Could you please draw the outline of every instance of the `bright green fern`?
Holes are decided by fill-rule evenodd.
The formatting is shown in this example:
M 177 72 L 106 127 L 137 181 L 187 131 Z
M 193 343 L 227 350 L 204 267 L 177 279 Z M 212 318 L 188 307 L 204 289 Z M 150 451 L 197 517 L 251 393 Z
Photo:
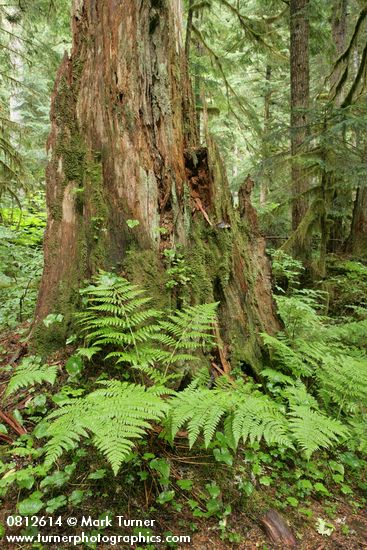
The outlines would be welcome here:
M 308 407 L 304 406 L 294 406 L 290 413 L 290 428 L 298 444 L 304 451 L 307 458 L 311 458 L 312 453 L 320 448 L 327 448 L 332 447 L 334 443 L 338 441 L 340 437 L 345 438 L 348 434 L 347 428 L 341 424 L 338 420 L 334 419 Z
M 307 393 L 305 388 L 291 388 L 288 395 L 290 406 L 286 409 L 283 403 L 279 404 L 273 399 L 260 393 L 249 385 L 236 384 L 217 386 L 212 390 L 191 386 L 181 392 L 171 401 L 168 417 L 168 423 L 172 438 L 183 427 L 187 428 L 190 447 L 194 444 L 202 432 L 207 447 L 223 421 L 227 436 L 231 438 L 236 447 L 241 439 L 245 443 L 249 438 L 250 442 L 263 440 L 270 445 L 279 445 L 285 447 L 293 447 L 295 443 L 310 457 L 313 452 L 320 448 L 330 447 L 337 440 L 348 433 L 346 428 L 339 421 L 332 419 L 312 408 L 317 406 L 317 402 Z
M 81 438 L 91 436 L 94 444 L 107 458 L 116 475 L 121 465 L 133 448 L 137 440 L 142 438 L 151 427 L 151 422 L 159 422 L 166 413 L 169 406 L 162 396 L 171 393 L 167 388 L 155 386 L 149 388 L 139 385 L 113 380 L 108 382 L 100 382 L 104 387 L 94 391 L 85 397 L 71 400 L 59 409 L 51 413 L 48 418 L 51 422 L 48 429 L 48 434 L 51 438 L 46 445 L 46 466 L 52 465 L 61 455 L 65 450 L 69 450 L 77 444 Z
M 167 371 L 173 365 L 196 361 L 195 351 L 213 346 L 213 325 L 215 321 L 217 304 L 213 303 L 187 307 L 181 311 L 164 313 L 148 306 L 151 301 L 144 291 L 123 278 L 109 273 L 101 272 L 88 287 L 81 291 L 86 303 L 84 311 L 77 316 L 88 347 L 83 349 L 80 353 L 89 357 L 102 350 L 106 352 L 106 359 L 115 358 L 118 364 L 124 364 L 139 368 L 147 374 L 147 367 L 157 365 L 164 366 Z
M 15 368 L 15 371 L 9 382 L 5 395 L 8 396 L 21 389 L 46 382 L 53 385 L 57 375 L 57 365 L 52 365 L 42 364 L 41 358 L 35 356 L 31 356 L 24 359 L 23 360 L 20 365 Z
M 167 382 L 175 375 L 175 371 L 203 355 L 206 350 L 214 347 L 213 327 L 217 304 L 206 304 L 164 314 L 150 307 L 150 301 L 145 292 L 121 277 L 102 271 L 84 291 L 85 309 L 78 317 L 87 346 L 80 353 L 89 358 L 98 352 L 144 375 L 143 380 L 149 379 L 149 387 L 115 380 L 100 383 L 104 386 L 84 397 L 69 400 L 49 416 L 48 441 L 46 445 L 46 466 L 53 464 L 64 451 L 71 449 L 82 439 L 90 440 L 107 459 L 115 473 L 130 454 L 137 441 L 145 436 L 155 422 L 164 425 L 167 439 L 172 440 L 180 430 L 186 429 L 190 448 L 202 437 L 207 448 L 219 429 L 223 430 L 234 451 L 240 443 L 259 441 L 269 445 L 302 449 L 308 458 L 318 449 L 330 447 L 348 435 L 348 422 L 337 416 L 348 411 L 351 405 L 358 407 L 367 390 L 365 382 L 356 389 L 358 374 L 366 378 L 363 356 L 354 353 L 354 363 L 345 358 L 346 347 L 330 335 L 326 346 L 319 336 L 321 323 L 313 312 L 311 303 L 307 302 L 305 309 L 308 316 L 307 331 L 300 336 L 293 332 L 291 338 L 286 331 L 278 337 L 262 335 L 276 368 L 267 368 L 262 372 L 268 393 L 260 385 L 220 376 L 213 381 L 207 369 L 202 369 L 187 388 L 177 393 L 167 388 Z M 318 391 L 310 392 L 310 381 L 317 381 Z M 348 364 L 351 369 L 351 379 L 348 383 Z M 299 306 L 295 318 L 303 308 Z

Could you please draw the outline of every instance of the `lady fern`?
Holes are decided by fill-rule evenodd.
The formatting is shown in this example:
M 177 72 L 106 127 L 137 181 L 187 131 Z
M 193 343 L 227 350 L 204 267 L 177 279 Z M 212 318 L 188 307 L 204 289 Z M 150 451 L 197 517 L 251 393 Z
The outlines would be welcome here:
M 348 434 L 348 430 L 339 421 L 306 406 L 293 406 L 289 414 L 290 416 L 290 428 L 293 435 L 298 444 L 304 451 L 307 458 L 311 458 L 312 453 L 320 448 L 329 448 L 341 437 L 345 438 Z
M 152 331 L 156 330 L 156 320 L 159 315 L 157 310 L 147 307 L 151 299 L 145 296 L 145 291 L 133 285 L 123 278 L 110 273 L 102 272 L 94 279 L 92 284 L 81 291 L 86 303 L 85 310 L 78 315 L 78 320 L 87 345 L 95 351 L 99 351 L 103 348 L 109 348 L 113 350 L 106 357 L 117 356 L 119 361 L 129 364 L 147 364 L 155 358 L 154 351 L 147 343 L 150 339 Z
M 309 400 L 304 400 L 308 392 L 302 393 L 302 405 L 298 405 L 301 393 L 290 399 L 290 405 L 287 410 L 283 405 L 253 389 L 238 383 L 233 386 L 216 387 L 211 390 L 204 388 L 189 387 L 171 400 L 168 416 L 168 425 L 172 438 L 183 427 L 187 428 L 190 446 L 194 444 L 202 432 L 205 445 L 208 446 L 220 424 L 223 420 L 227 436 L 233 440 L 236 447 L 240 441 L 259 441 L 263 440 L 270 445 L 279 445 L 285 447 L 292 447 L 297 443 L 309 458 L 315 450 L 331 446 L 339 437 L 347 435 L 347 430 L 339 421 L 332 419 L 311 408 L 318 403 L 308 394 Z
M 147 367 L 157 365 L 164 366 L 166 370 L 176 364 L 196 361 L 195 351 L 213 346 L 213 325 L 215 321 L 217 304 L 206 304 L 187 307 L 180 311 L 165 313 L 149 307 L 151 299 L 145 295 L 145 291 L 132 284 L 125 279 L 109 273 L 101 272 L 88 287 L 81 291 L 86 302 L 85 310 L 77 316 L 87 345 L 93 351 L 89 354 L 86 348 L 82 353 L 91 356 L 102 349 L 107 350 L 106 359 L 114 358 L 118 364 L 126 364 L 147 371 Z
M 262 335 L 277 370 L 269 368 L 262 373 L 268 382 L 269 395 L 259 390 L 260 386 L 222 376 L 216 377 L 212 389 L 209 384 L 209 372 L 203 368 L 187 387 L 178 393 L 167 388 L 167 381 L 175 377 L 174 367 L 183 366 L 197 358 L 198 353 L 214 346 L 213 326 L 217 304 L 206 304 L 164 314 L 150 307 L 150 301 L 142 290 L 120 277 L 101 272 L 83 292 L 86 308 L 79 316 L 79 322 L 91 355 L 99 351 L 149 378 L 150 387 L 115 380 L 100 383 L 104 386 L 84 397 L 70 400 L 48 416 L 50 439 L 46 446 L 46 466 L 52 465 L 64 451 L 73 447 L 83 438 L 88 438 L 107 459 L 116 473 L 139 439 L 143 438 L 154 422 L 164 424 L 166 437 L 172 440 L 181 429 L 187 429 L 190 448 L 202 437 L 207 448 L 218 430 L 223 429 L 234 450 L 242 442 L 264 441 L 265 444 L 291 448 L 299 447 L 309 458 L 317 449 L 329 447 L 348 435 L 348 430 L 339 419 L 331 418 L 321 408 L 321 403 L 326 404 L 326 396 L 334 390 L 333 401 L 345 412 L 351 402 L 358 403 L 365 395 L 367 384 L 356 389 L 357 371 L 365 377 L 362 358 L 355 358 L 352 375 L 353 383 L 348 383 L 347 372 L 340 359 L 335 369 L 336 350 L 340 353 L 343 348 L 337 345 L 334 339 L 328 348 L 316 337 L 308 340 L 295 335 L 290 338 L 283 334 L 278 338 Z M 319 393 L 311 394 L 303 380 L 318 380 Z M 306 303 L 311 335 L 315 335 L 311 305 Z M 88 347 L 81 353 L 88 355 Z
M 223 376 L 212 390 L 195 383 L 178 393 L 159 385 L 148 388 L 142 386 L 114 380 L 101 383 L 104 387 L 91 393 L 86 397 L 70 400 L 48 416 L 49 425 L 48 432 L 50 439 L 46 445 L 46 467 L 52 465 L 64 451 L 70 450 L 83 438 L 92 437 L 92 443 L 106 456 L 115 474 L 132 450 L 137 440 L 143 438 L 154 422 L 163 423 L 167 429 L 168 438 L 172 440 L 183 427 L 187 429 L 190 448 L 194 445 L 202 434 L 206 448 L 215 437 L 216 432 L 222 424 L 229 440 L 233 441 L 233 449 L 237 447 L 241 439 L 244 443 L 264 440 L 266 444 L 292 448 L 297 444 L 308 457 L 319 448 L 329 447 L 347 434 L 347 429 L 337 420 L 330 418 L 316 410 L 317 403 L 310 397 L 307 401 L 305 388 L 289 394 L 289 404 L 288 408 L 253 388 L 239 383 L 231 383 Z
M 267 346 L 270 352 L 271 358 L 277 367 L 298 376 L 306 376 L 311 374 L 312 370 L 310 367 L 298 353 L 287 344 L 287 340 L 285 340 L 263 333 L 262 336 L 264 342 Z
M 171 393 L 167 388 L 154 386 L 150 388 L 138 385 L 113 380 L 106 382 L 100 382 L 104 387 L 92 392 L 85 397 L 71 400 L 59 409 L 51 413 L 48 417 L 51 422 L 48 429 L 48 435 L 50 439 L 46 445 L 46 455 L 45 464 L 48 468 L 59 458 L 64 451 L 73 448 L 82 437 L 92 436 L 92 441 L 99 451 L 105 455 L 113 470 L 116 474 L 137 440 L 142 438 L 151 427 L 151 423 L 160 421 L 168 409 L 168 404 L 161 396 Z
M 46 382 L 53 385 L 57 375 L 57 366 L 53 365 L 43 364 L 41 358 L 36 356 L 31 356 L 24 359 L 19 366 L 17 366 L 8 384 L 5 396 L 8 396 L 23 388 L 33 386 L 37 384 L 41 384 Z
M 340 354 L 333 357 L 329 356 L 325 356 L 316 374 L 319 385 L 319 394 L 326 403 L 332 402 L 338 405 L 339 410 L 347 413 L 356 412 L 358 408 L 365 407 L 367 400 L 367 357 L 353 357 Z

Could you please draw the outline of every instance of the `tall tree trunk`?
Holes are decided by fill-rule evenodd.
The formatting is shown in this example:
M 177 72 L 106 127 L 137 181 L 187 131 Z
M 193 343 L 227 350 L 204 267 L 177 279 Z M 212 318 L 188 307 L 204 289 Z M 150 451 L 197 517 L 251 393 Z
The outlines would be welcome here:
M 347 17 L 348 0 L 335 0 L 333 8 L 332 27 L 332 36 L 335 47 L 335 58 L 337 59 L 343 52 L 346 46 Z M 331 79 L 331 85 L 335 86 L 339 80 L 341 73 L 341 66 L 340 69 L 333 72 Z M 336 99 L 337 106 L 338 105 L 342 104 L 341 91 Z
M 71 57 L 65 57 L 57 75 L 51 110 L 52 128 L 48 144 L 50 159 L 47 171 L 47 193 L 48 221 L 45 239 L 45 264 L 36 313 L 35 338 L 39 345 L 54 344 L 55 338 L 63 339 L 72 325 L 73 313 L 79 303 L 78 291 L 84 280 L 100 268 L 113 269 L 145 287 L 158 304 L 168 300 L 163 262 L 163 250 L 179 246 L 191 279 L 190 286 L 185 288 L 186 300 L 195 303 L 216 300 L 220 301 L 219 316 L 221 335 L 234 362 L 245 361 L 256 367 L 261 357 L 258 332 L 266 330 L 272 332 L 278 328 L 271 298 L 268 263 L 264 253 L 264 241 L 251 228 L 250 223 L 233 210 L 228 183 L 215 146 L 209 138 L 208 148 L 199 148 L 195 113 L 183 44 L 180 0 L 73 0 L 73 45 Z M 40 321 L 51 311 L 65 316 L 58 333 L 45 330 Z M 129 220 L 138 220 L 139 226 L 132 228 Z
M 291 86 L 291 129 L 292 177 L 292 192 L 293 196 L 292 211 L 292 230 L 296 230 L 306 214 L 308 203 L 305 193 L 309 187 L 309 179 L 299 159 L 299 155 L 305 150 L 305 144 L 308 132 L 309 86 L 309 23 L 308 18 L 309 0 L 290 0 L 290 64 Z M 304 258 L 308 248 L 307 243 L 296 238 L 293 251 L 296 257 Z
M 350 234 L 347 244 L 348 251 L 354 255 L 359 256 L 367 257 L 367 187 L 357 189 L 356 197 L 354 203 L 353 213 Z
M 270 156 L 269 145 L 269 134 L 271 118 L 270 108 L 272 91 L 270 85 L 272 70 L 269 64 L 266 67 L 265 77 L 266 83 L 264 98 L 264 125 L 263 134 L 264 136 L 263 141 L 262 154 L 265 165 L 260 182 L 260 195 L 259 202 L 261 207 L 264 207 L 266 203 L 269 186 L 271 182 L 271 172 L 266 164 L 268 161 Z
M 187 61 L 189 61 L 191 45 L 191 39 L 193 23 L 194 10 L 193 8 L 194 4 L 194 0 L 189 0 L 188 12 L 186 29 L 185 44 L 185 54 Z
M 367 257 L 367 188 L 363 186 L 359 186 L 356 191 L 353 207 L 351 226 L 348 238 L 345 244 L 346 251 L 353 255 Z M 367 163 L 367 144 L 361 131 L 356 131 L 355 140 L 356 147 L 363 147 L 363 161 L 366 167 Z M 354 63 L 356 71 L 358 70 L 359 62 L 359 57 L 357 48 L 354 54 Z
M 363 258 L 367 257 L 367 186 L 360 187 L 357 188 L 353 208 L 352 219 L 349 236 L 346 243 L 346 251 L 355 256 L 362 256 Z M 365 142 L 364 149 L 364 161 L 367 165 L 367 142 Z
M 334 194 L 332 201 L 332 211 L 330 217 L 332 221 L 330 228 L 329 235 L 328 251 L 334 253 L 338 252 L 342 248 L 345 238 L 345 212 L 351 202 L 351 194 L 349 190 L 337 190 L 343 186 L 338 185 L 338 177 L 336 173 L 333 178 Z M 346 47 L 347 25 L 347 16 L 348 0 L 335 0 L 332 24 L 332 35 L 335 48 L 335 60 L 342 54 Z M 331 76 L 331 84 L 332 88 L 337 84 L 340 78 L 342 66 L 338 70 L 334 70 Z M 343 94 L 341 89 L 335 98 L 335 106 L 340 109 L 343 99 Z M 345 129 L 340 139 L 345 140 Z

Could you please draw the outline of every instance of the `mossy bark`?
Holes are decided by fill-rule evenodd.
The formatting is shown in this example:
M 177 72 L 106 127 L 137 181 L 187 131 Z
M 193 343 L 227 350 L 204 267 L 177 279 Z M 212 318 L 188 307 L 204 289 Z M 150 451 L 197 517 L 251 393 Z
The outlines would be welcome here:
M 354 203 L 353 213 L 350 234 L 346 244 L 346 248 L 348 252 L 357 257 L 357 256 L 365 258 L 367 257 L 367 188 L 357 188 L 356 197 Z
M 232 359 L 257 365 L 260 360 L 259 331 L 274 332 L 278 327 L 271 298 L 269 265 L 264 252 L 264 242 L 254 227 L 254 218 L 233 209 L 226 176 L 216 146 L 208 136 L 205 147 L 199 146 L 195 115 L 183 44 L 180 0 L 99 0 L 77 0 L 73 6 L 73 49 L 70 57 L 65 57 L 57 76 L 51 110 L 52 129 L 48 143 L 50 158 L 47 173 L 48 222 L 45 240 L 45 267 L 37 306 L 35 326 L 38 340 L 46 344 L 56 336 L 39 329 L 41 320 L 50 312 L 64 314 L 64 325 L 60 326 L 58 338 L 62 340 L 70 328 L 73 313 L 78 304 L 78 291 L 84 280 L 100 268 L 113 269 L 146 287 L 159 304 L 180 303 L 180 292 L 185 292 L 185 300 L 193 303 L 220 300 L 220 329 Z M 172 294 L 165 284 L 164 249 L 179 247 L 190 281 Z M 126 222 L 130 219 L 139 220 L 139 225 L 130 229 Z

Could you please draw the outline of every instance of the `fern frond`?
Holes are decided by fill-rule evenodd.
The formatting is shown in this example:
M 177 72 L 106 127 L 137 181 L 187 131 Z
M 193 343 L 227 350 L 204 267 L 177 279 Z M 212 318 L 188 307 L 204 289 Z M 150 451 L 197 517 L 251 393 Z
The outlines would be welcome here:
M 277 370 L 276 370 L 268 368 L 261 371 L 261 375 L 269 380 L 270 383 L 275 384 L 284 384 L 289 385 L 294 383 L 294 381 L 291 377 L 284 374 Z
M 276 403 L 267 397 L 260 394 L 252 395 L 242 388 L 238 389 L 230 388 L 224 386 L 212 389 L 189 387 L 170 402 L 169 423 L 173 438 L 182 426 L 187 425 L 190 448 L 195 442 L 202 431 L 206 447 L 213 438 L 221 420 L 226 417 L 226 425 L 237 446 L 241 437 L 245 443 L 248 437 L 251 441 L 264 439 L 268 444 L 275 443 L 286 446 L 291 446 L 291 441 L 287 434 L 288 429 L 287 422 Z
M 320 395 L 326 402 L 330 401 L 336 403 L 340 409 L 346 412 L 355 412 L 358 407 L 364 406 L 367 402 L 367 358 L 362 358 L 358 359 L 345 355 L 338 355 L 332 357 L 326 356 L 316 373 L 320 387 L 319 391 Z
M 269 444 L 277 444 L 286 447 L 291 447 L 291 442 L 288 433 L 289 430 L 287 422 L 276 403 L 267 397 L 262 395 L 249 396 L 240 403 L 234 403 L 233 417 L 232 422 L 232 432 L 234 439 L 237 444 L 241 438 L 245 444 L 248 438 L 251 442 L 264 440 Z
M 294 406 L 289 414 L 290 418 L 289 423 L 292 434 L 297 443 L 304 451 L 307 458 L 311 457 L 312 453 L 321 448 L 327 448 L 331 446 L 342 437 L 348 436 L 348 429 L 340 422 L 306 406 Z
M 145 292 L 123 278 L 113 274 L 102 272 L 94 278 L 93 283 L 81 291 L 86 303 L 85 310 L 77 316 L 87 345 L 97 350 L 107 348 L 107 358 L 115 358 L 117 363 L 143 367 L 159 364 L 167 369 L 174 364 L 196 361 L 195 351 L 213 344 L 212 326 L 215 319 L 216 304 L 207 304 L 189 307 L 181 311 L 168 314 L 163 322 L 158 320 L 163 316 L 162 312 L 146 306 L 151 300 L 145 296 Z
M 326 333 L 328 337 L 347 345 L 359 346 L 358 347 L 362 348 L 367 346 L 367 319 L 363 319 L 365 320 L 347 323 L 338 326 L 332 325 L 326 329 Z
M 52 385 L 54 384 L 57 374 L 57 365 L 52 365 L 42 364 L 41 358 L 34 356 L 24 358 L 20 365 L 15 368 L 15 371 L 9 382 L 5 395 L 8 396 L 14 393 L 20 389 L 47 382 Z
M 317 409 L 318 407 L 318 403 L 316 399 L 308 392 L 305 385 L 301 381 L 297 380 L 293 384 L 286 387 L 282 394 L 288 401 L 291 408 L 295 406 L 302 406 L 310 408 Z
M 154 384 L 163 386 L 167 384 L 168 381 L 177 379 L 182 377 L 180 374 L 171 374 L 165 375 L 160 372 L 156 367 L 148 365 L 133 365 L 133 368 L 142 373 L 154 383 Z
M 302 360 L 296 352 L 288 345 L 279 339 L 262 332 L 262 337 L 264 342 L 268 347 L 270 351 L 272 360 L 280 367 L 289 372 L 297 376 L 308 376 L 312 374 L 312 368 Z
M 194 445 L 201 431 L 203 431 L 206 446 L 208 446 L 222 417 L 225 413 L 227 409 L 225 399 L 225 394 L 219 390 L 211 390 L 204 388 L 188 388 L 180 393 L 170 402 L 169 424 L 172 437 L 187 423 L 188 427 L 190 448 Z
M 168 410 L 168 404 L 162 399 L 162 395 L 168 395 L 173 393 L 163 386 L 156 386 L 149 388 L 115 380 L 100 382 L 104 386 L 85 397 L 72 400 L 47 417 L 51 422 L 48 429 L 48 434 L 51 438 L 46 445 L 46 466 L 50 466 L 63 452 L 77 443 L 82 437 L 86 437 L 91 433 L 93 444 L 105 455 L 116 475 L 126 457 L 131 451 L 137 439 L 141 439 L 151 427 L 151 422 L 161 420 Z

